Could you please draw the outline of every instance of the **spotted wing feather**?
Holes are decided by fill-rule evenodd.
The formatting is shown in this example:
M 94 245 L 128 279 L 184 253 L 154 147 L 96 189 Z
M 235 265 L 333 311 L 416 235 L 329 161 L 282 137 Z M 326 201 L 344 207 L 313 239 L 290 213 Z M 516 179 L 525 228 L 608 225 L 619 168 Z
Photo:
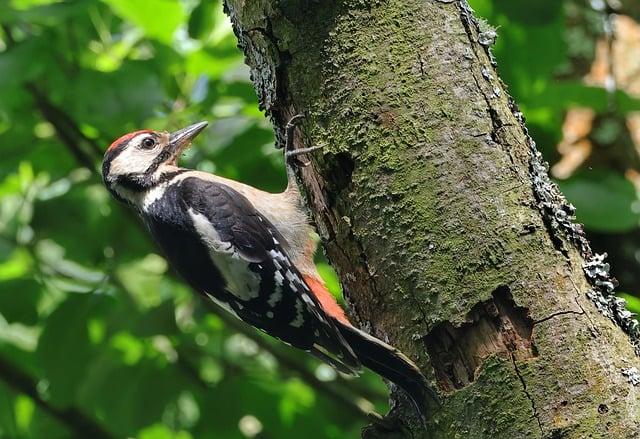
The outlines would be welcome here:
M 246 198 L 233 189 L 220 183 L 189 177 L 180 182 L 180 194 L 186 208 L 194 220 L 209 248 L 217 246 L 213 251 L 212 260 L 228 281 L 231 277 L 238 285 L 232 286 L 227 285 L 225 294 L 220 295 L 220 299 L 225 300 L 237 316 L 256 327 L 296 347 L 309 351 L 345 372 L 356 373 L 360 368 L 360 362 L 332 319 L 329 318 L 286 253 L 287 243 L 274 226 L 254 208 Z M 243 280 L 236 282 L 242 275 L 243 266 L 247 269 Z M 236 270 L 230 274 L 225 277 L 225 270 Z M 252 277 L 258 278 L 258 283 L 251 281 Z M 207 226 L 214 231 L 206 233 Z M 206 291 L 214 296 L 218 292 Z

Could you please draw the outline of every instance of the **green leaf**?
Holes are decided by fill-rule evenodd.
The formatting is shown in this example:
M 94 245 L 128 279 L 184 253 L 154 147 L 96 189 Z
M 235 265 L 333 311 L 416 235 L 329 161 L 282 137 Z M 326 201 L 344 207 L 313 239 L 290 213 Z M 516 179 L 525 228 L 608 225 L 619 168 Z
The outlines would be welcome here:
M 216 9 L 221 6 L 216 1 L 210 0 L 201 0 L 199 4 L 195 7 L 190 15 L 188 23 L 188 32 L 190 37 L 194 39 L 203 39 L 210 35 L 214 27 Z
M 0 281 L 24 277 L 30 273 L 33 265 L 33 260 L 30 254 L 26 249 L 18 247 L 13 250 L 8 258 L 4 262 L 0 262 Z
M 640 220 L 640 214 L 635 206 L 638 202 L 637 194 L 633 185 L 621 175 L 604 169 L 580 172 L 566 180 L 558 181 L 558 185 L 567 198 L 576 208 L 576 216 L 578 221 L 584 224 L 587 229 L 604 232 L 620 232 L 629 231 L 637 228 Z
M 548 0 L 532 3 L 522 1 L 498 0 L 491 2 L 490 8 L 485 1 L 478 1 L 479 10 L 491 14 L 483 17 L 497 30 L 498 36 L 494 51 L 498 62 L 500 75 L 509 87 L 509 92 L 518 99 L 519 103 L 526 104 L 529 98 L 536 95 L 551 80 L 558 69 L 566 60 L 566 44 L 562 36 L 565 24 L 562 2 Z
M 279 409 L 281 418 L 286 425 L 291 425 L 299 413 L 310 409 L 315 403 L 315 395 L 312 389 L 306 384 L 298 379 L 291 379 L 284 385 L 284 394 L 280 402 Z
M 155 424 L 140 431 L 137 437 L 140 439 L 191 439 L 192 437 L 188 432 L 184 431 L 175 432 L 171 430 L 166 426 L 161 424 Z
M 149 254 L 144 258 L 135 262 L 131 262 L 125 266 L 119 268 L 117 273 L 118 277 L 127 290 L 141 307 L 146 308 L 159 305 L 162 301 L 162 297 L 160 291 L 160 287 L 168 267 L 166 261 L 158 255 L 154 254 Z
M 18 429 L 23 433 L 21 434 L 26 434 L 33 419 L 35 409 L 35 405 L 33 401 L 29 398 L 23 395 L 21 395 L 16 398 L 15 405 L 15 415 L 16 425 Z
M 321 277 L 325 282 L 326 286 L 329 291 L 336 299 L 341 300 L 342 298 L 342 292 L 339 280 L 335 271 L 328 263 L 324 262 L 320 262 L 315 265 Z
M 14 410 L 16 399 L 13 389 L 2 381 L 0 381 L 0 436 L 4 437 L 13 438 L 13 437 L 17 438 L 25 432 L 19 430 L 14 414 Z
M 531 31 L 531 26 L 540 26 L 552 22 L 562 15 L 563 5 L 562 1 L 552 0 L 539 0 L 532 2 L 525 0 L 493 0 L 495 13 L 503 13 L 510 21 L 511 27 L 515 26 L 517 22 L 527 25 L 527 29 Z
M 49 26 L 54 26 L 75 16 L 86 13 L 86 9 L 98 0 L 88 0 L 68 2 L 59 0 L 4 0 L 0 5 L 0 22 L 5 23 L 18 23 L 41 24 Z
M 180 2 L 169 0 L 156 0 L 152 1 L 144 0 L 102 0 L 107 4 L 122 18 L 140 27 L 148 37 L 170 44 L 173 40 L 174 33 L 183 21 L 186 15 Z
M 135 365 L 142 359 L 145 353 L 145 346 L 143 342 L 140 338 L 136 337 L 129 333 L 125 332 L 120 332 L 113 336 L 110 342 L 111 346 L 122 355 L 121 359 L 124 364 L 129 365 Z
M 157 335 L 169 335 L 177 333 L 177 327 L 175 319 L 175 310 L 173 298 L 169 298 L 156 307 L 144 311 L 143 313 L 132 325 L 133 330 L 138 337 L 147 337 Z
M 41 287 L 34 279 L 13 279 L 0 282 L 0 314 L 10 323 L 19 322 L 28 325 L 35 325 L 38 321 L 37 304 L 40 297 Z
M 10 0 L 9 2 L 17 9 L 27 9 L 32 8 L 36 6 L 49 5 L 61 2 L 58 0 Z
M 105 296 L 93 295 L 70 295 L 48 318 L 46 322 L 38 344 L 37 356 L 42 365 L 44 373 L 43 378 L 48 381 L 51 400 L 56 404 L 62 406 L 69 406 L 74 399 L 78 388 L 89 371 L 87 364 L 95 352 L 95 347 L 90 341 L 88 327 L 89 321 L 96 316 L 105 314 L 113 304 L 112 299 Z
M 582 82 L 570 81 L 547 82 L 536 94 L 527 98 L 526 105 L 529 107 L 545 107 L 563 110 L 569 107 L 577 106 L 582 107 L 589 107 L 599 112 L 603 112 L 607 110 L 610 103 L 610 97 L 604 88 L 585 85 Z M 632 97 L 619 88 L 614 94 L 614 98 L 621 113 L 626 113 L 640 110 L 640 99 Z
M 165 363 L 143 358 L 133 366 L 122 364 L 119 354 L 102 350 L 101 353 L 83 366 L 92 372 L 82 382 L 77 401 L 81 406 L 101 414 L 106 419 L 118 420 L 110 424 L 117 437 L 133 437 L 141 429 L 161 421 L 165 412 L 178 400 L 180 392 L 190 388 L 190 384 L 186 380 L 180 369 L 174 366 L 170 367 Z
M 76 80 L 65 85 L 67 92 L 64 96 L 61 105 L 70 112 L 75 119 L 84 121 L 104 133 L 108 134 L 111 141 L 129 130 L 139 129 L 146 119 L 157 113 L 161 109 L 161 105 L 167 98 L 159 80 L 158 69 L 167 69 L 166 64 L 155 67 L 152 63 L 138 61 L 126 60 L 118 70 L 110 72 L 102 72 L 90 70 L 84 71 Z
M 14 87 L 24 82 L 32 79 L 42 72 L 47 64 L 42 62 L 34 63 L 33 59 L 42 56 L 49 56 L 41 45 L 39 41 L 31 40 L 18 45 L 10 51 L 0 52 L 0 72 L 3 72 L 0 76 L 0 89 Z

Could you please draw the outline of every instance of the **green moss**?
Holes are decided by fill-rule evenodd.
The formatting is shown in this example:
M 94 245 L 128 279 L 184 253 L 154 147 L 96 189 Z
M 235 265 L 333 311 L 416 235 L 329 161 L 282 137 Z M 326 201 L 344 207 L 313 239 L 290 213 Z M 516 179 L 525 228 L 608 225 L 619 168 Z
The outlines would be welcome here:
M 453 393 L 447 400 L 446 405 L 429 424 L 434 428 L 433 437 L 466 438 L 470 439 L 494 437 L 507 438 L 540 438 L 540 430 L 534 418 L 531 403 L 524 392 L 520 381 L 510 360 L 496 356 L 492 356 L 486 360 L 477 377 L 475 383 Z
M 568 260 L 553 247 L 535 204 L 529 173 L 529 152 L 522 129 L 513 117 L 505 92 L 493 97 L 493 88 L 480 71 L 491 67 L 483 48 L 469 44 L 475 40 L 460 20 L 459 4 L 413 0 L 322 2 L 271 2 L 250 3 L 256 13 L 246 28 L 259 26 L 272 32 L 255 51 L 265 57 L 273 55 L 270 44 L 278 45 L 277 57 L 263 69 L 268 72 L 259 78 L 269 87 L 278 84 L 278 93 L 270 109 L 279 121 L 292 112 L 307 112 L 304 130 L 306 143 L 324 146 L 322 158 L 315 155 L 313 170 L 321 175 L 322 190 L 312 195 L 325 198 L 314 219 L 332 232 L 325 235 L 328 252 L 351 291 L 358 317 L 423 365 L 427 374 L 431 373 L 422 338 L 439 323 L 462 324 L 475 304 L 486 301 L 499 286 L 508 286 L 517 305 L 527 307 L 532 320 L 544 320 L 555 313 L 581 309 L 584 300 L 579 257 Z M 606 436 L 607 421 L 618 438 L 630 435 L 629 413 L 639 411 L 624 402 L 598 401 L 599 395 L 614 391 L 616 395 L 629 394 L 628 385 L 614 373 L 621 367 L 605 364 L 601 352 L 627 349 L 625 342 L 594 316 L 566 314 L 566 321 L 551 319 L 534 327 L 533 338 L 539 357 L 515 362 L 496 355 L 485 360 L 473 383 L 452 393 L 428 422 L 435 438 L 540 437 L 541 425 L 547 437 L 564 434 L 571 438 Z M 332 175 L 343 171 L 336 163 L 340 152 L 355 165 L 351 175 Z M 609 408 L 605 419 L 596 409 L 605 402 Z M 284 9 L 272 11 L 272 3 Z M 540 417 L 533 418 L 535 404 Z

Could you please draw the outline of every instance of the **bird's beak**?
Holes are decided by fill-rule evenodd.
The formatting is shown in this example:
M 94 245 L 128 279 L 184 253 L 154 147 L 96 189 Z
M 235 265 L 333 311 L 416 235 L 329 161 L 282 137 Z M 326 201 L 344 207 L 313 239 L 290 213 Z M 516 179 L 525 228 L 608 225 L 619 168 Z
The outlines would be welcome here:
M 185 148 L 190 145 L 194 138 L 208 126 L 208 122 L 204 121 L 186 127 L 170 134 L 168 147 L 171 153 L 171 159 L 175 162 Z

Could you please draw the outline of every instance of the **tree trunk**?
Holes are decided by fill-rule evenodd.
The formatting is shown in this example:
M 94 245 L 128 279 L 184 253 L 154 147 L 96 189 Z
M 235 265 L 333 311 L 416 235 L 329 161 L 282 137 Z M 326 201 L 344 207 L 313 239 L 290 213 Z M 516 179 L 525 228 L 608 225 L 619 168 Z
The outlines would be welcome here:
M 296 138 L 297 147 L 323 145 L 322 151 L 312 153 L 300 176 L 307 202 L 328 255 L 340 277 L 353 321 L 374 335 L 394 345 L 416 361 L 442 397 L 442 407 L 430 407 L 426 434 L 407 403 L 396 391 L 391 415 L 406 425 L 403 431 L 385 431 L 379 426 L 366 429 L 365 437 L 627 438 L 640 436 L 640 377 L 635 373 L 637 326 L 611 294 L 613 287 L 606 265 L 590 249 L 580 227 L 571 222 L 572 209 L 549 180 L 519 113 L 499 79 L 488 48 L 494 36 L 491 29 L 480 30 L 465 2 L 454 0 L 226 0 L 225 6 L 246 57 L 261 104 L 274 121 L 280 140 L 286 120 L 298 112 L 307 116 Z

